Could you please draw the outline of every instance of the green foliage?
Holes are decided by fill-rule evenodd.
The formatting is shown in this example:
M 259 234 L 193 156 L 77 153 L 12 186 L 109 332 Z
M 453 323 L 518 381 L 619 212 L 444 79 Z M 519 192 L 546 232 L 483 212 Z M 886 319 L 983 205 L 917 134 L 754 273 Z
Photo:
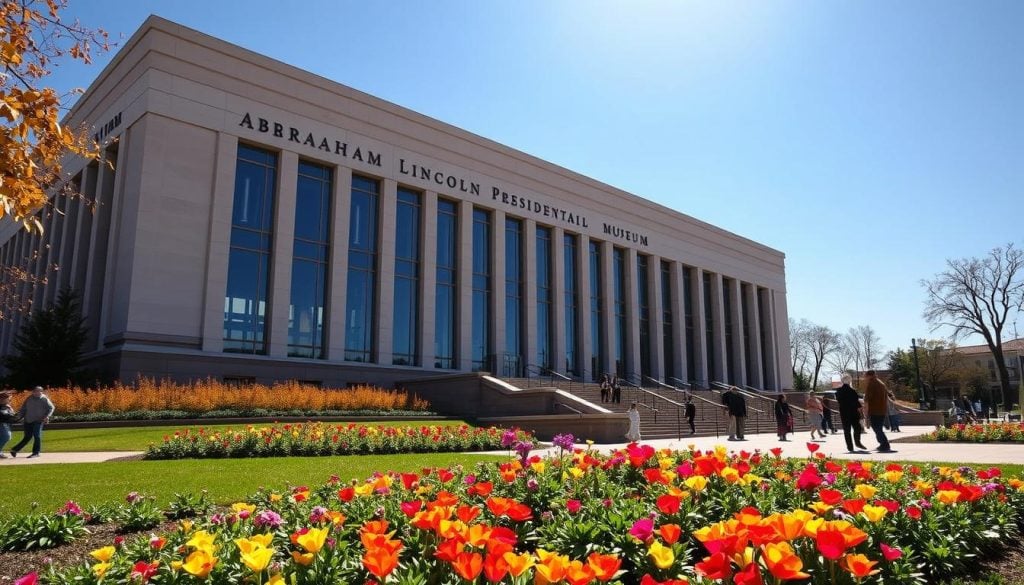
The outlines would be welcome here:
M 80 365 L 82 349 L 87 333 L 77 293 L 69 289 L 64 289 L 60 293 L 55 303 L 45 310 L 31 313 L 15 336 L 12 346 L 13 352 L 4 358 L 4 364 L 8 369 L 7 384 L 17 388 L 27 388 L 37 385 L 48 387 L 62 386 L 74 381 Z
M 126 505 L 119 509 L 116 519 L 119 524 L 119 532 L 128 533 L 151 529 L 161 524 L 165 518 L 164 514 L 154 497 L 143 496 L 137 492 L 130 492 L 126 498 Z
M 209 512 L 213 507 L 213 503 L 210 499 L 207 491 L 203 490 L 197 494 L 182 493 L 175 493 L 166 513 L 167 517 L 174 520 L 194 517 Z
M 33 513 L 13 519 L 0 526 L 0 551 L 28 551 L 53 548 L 72 541 L 79 536 L 87 532 L 82 514 L 63 513 L 51 514 L 41 514 Z

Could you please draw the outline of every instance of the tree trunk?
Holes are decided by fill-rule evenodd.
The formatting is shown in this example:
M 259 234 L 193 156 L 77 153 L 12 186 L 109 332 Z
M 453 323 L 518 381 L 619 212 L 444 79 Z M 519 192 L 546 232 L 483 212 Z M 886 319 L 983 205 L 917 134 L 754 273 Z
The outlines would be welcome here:
M 1004 410 L 1008 412 L 1012 410 L 1015 396 L 1015 392 L 1011 391 L 1009 383 L 1009 375 L 1004 356 L 1000 350 L 990 347 L 995 362 Z

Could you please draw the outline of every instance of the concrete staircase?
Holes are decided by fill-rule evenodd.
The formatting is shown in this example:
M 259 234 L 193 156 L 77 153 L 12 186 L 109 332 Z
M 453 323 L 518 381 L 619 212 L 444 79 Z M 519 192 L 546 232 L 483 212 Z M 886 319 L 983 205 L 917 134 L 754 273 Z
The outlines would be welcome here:
M 632 401 L 636 401 L 641 415 L 641 436 L 646 439 L 684 438 L 691 435 L 682 405 L 685 399 L 685 392 L 663 387 L 640 388 L 622 385 L 621 403 L 601 403 L 599 383 L 572 381 L 547 376 L 535 378 L 502 378 L 508 383 L 519 388 L 554 387 L 614 412 L 626 413 Z M 719 391 L 705 389 L 692 391 L 696 408 L 695 427 L 697 436 L 727 436 L 727 417 L 721 405 L 721 395 Z M 751 394 L 746 395 L 748 414 L 745 432 L 749 434 L 769 432 L 774 433 L 776 426 L 773 407 L 774 399 Z M 809 429 L 802 412 L 794 409 L 795 426 L 797 431 L 805 431 Z

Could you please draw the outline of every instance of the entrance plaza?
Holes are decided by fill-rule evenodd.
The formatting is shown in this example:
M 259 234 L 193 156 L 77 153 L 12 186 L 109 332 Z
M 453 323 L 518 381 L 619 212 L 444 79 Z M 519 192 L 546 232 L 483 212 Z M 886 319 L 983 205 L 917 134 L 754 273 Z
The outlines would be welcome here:
M 847 453 L 842 433 L 831 435 L 825 441 L 816 441 L 820 452 L 831 458 L 881 462 L 908 461 L 965 464 L 1024 464 L 1024 444 L 1009 444 L 924 442 L 914 439 L 934 429 L 927 426 L 904 426 L 901 433 L 887 433 L 895 452 L 883 454 L 872 452 Z M 772 448 L 781 447 L 785 457 L 805 457 L 809 455 L 807 433 L 799 433 L 789 441 L 780 443 L 774 432 L 748 435 L 746 441 L 727 441 L 725 437 L 702 436 L 641 441 L 658 449 L 688 450 L 693 446 L 701 450 L 708 450 L 722 444 L 732 451 L 744 450 L 752 452 L 756 450 L 766 453 Z M 1 465 L 33 465 L 63 463 L 98 463 L 141 456 L 142 452 L 85 452 L 45 453 L 40 458 L 30 459 L 23 457 L 3 461 Z M 590 448 L 605 454 L 625 447 L 628 443 L 594 445 Z M 556 456 L 559 448 L 547 446 L 533 452 L 544 456 Z M 861 439 L 868 448 L 877 447 L 872 435 L 866 435 Z

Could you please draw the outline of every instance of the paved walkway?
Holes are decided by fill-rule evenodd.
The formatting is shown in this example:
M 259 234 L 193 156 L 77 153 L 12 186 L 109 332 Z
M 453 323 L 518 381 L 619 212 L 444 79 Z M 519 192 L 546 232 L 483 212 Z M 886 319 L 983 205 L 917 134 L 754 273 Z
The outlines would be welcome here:
M 873 451 L 862 451 L 855 453 L 847 453 L 844 439 L 841 433 L 816 442 L 820 446 L 819 451 L 834 458 L 885 461 L 901 460 L 983 464 L 998 463 L 1024 464 L 1024 444 L 990 444 L 897 442 L 891 443 L 895 453 L 881 454 Z M 774 433 L 748 434 L 746 442 L 728 442 L 725 437 L 684 437 L 680 439 L 660 439 L 643 442 L 656 448 L 687 449 L 692 445 L 702 450 L 712 449 L 718 445 L 726 445 L 730 450 L 765 451 L 775 447 L 783 447 L 783 455 L 803 457 L 809 453 L 806 445 L 809 441 L 807 431 L 797 435 L 787 442 L 780 442 Z M 38 458 L 29 459 L 24 452 L 17 458 L 0 459 L 0 466 L 13 465 L 68 463 L 95 463 L 140 456 L 142 452 L 86 452 L 44 453 Z M 887 433 L 890 441 L 915 437 L 931 431 L 933 426 L 904 427 L 902 433 Z M 619 444 L 593 445 L 593 449 L 606 453 L 625 447 L 626 443 Z M 863 437 L 863 443 L 870 448 L 878 447 L 872 432 Z M 557 454 L 558 448 L 551 447 L 537 451 L 541 454 Z

